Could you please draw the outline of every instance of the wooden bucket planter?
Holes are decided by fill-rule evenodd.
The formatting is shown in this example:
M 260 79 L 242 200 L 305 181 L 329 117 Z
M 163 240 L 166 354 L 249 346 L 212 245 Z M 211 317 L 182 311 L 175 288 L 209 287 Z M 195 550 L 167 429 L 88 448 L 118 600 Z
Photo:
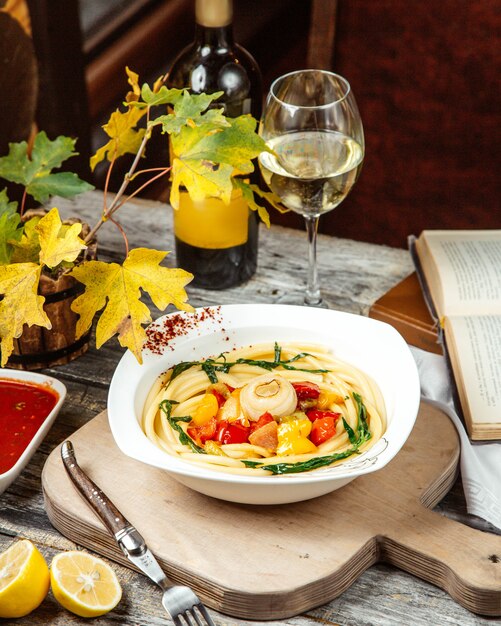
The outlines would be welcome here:
M 72 301 L 83 292 L 84 286 L 69 275 L 63 273 L 54 277 L 42 274 L 39 285 L 38 293 L 45 297 L 44 309 L 53 327 L 49 330 L 42 327 L 25 325 L 21 337 L 14 341 L 14 350 L 7 363 L 7 367 L 16 369 L 33 370 L 66 364 L 84 353 L 89 349 L 90 331 L 79 339 L 75 340 L 78 315 L 71 310 Z M 96 258 L 96 243 L 87 246 L 84 259 L 91 260 Z M 89 231 L 88 224 L 83 224 L 82 233 L 83 238 Z M 77 219 L 64 221 L 70 223 L 81 222 Z

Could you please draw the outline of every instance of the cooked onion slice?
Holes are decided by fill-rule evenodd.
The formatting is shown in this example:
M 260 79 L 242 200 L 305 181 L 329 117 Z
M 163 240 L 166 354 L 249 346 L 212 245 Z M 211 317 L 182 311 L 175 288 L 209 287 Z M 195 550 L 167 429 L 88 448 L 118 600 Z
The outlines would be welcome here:
M 252 420 L 256 420 L 267 411 L 275 417 L 280 417 L 289 415 L 296 410 L 297 402 L 297 398 L 296 393 L 291 383 L 287 380 L 276 374 L 266 374 L 258 377 L 248 384 L 241 388 L 240 399 L 241 406 L 245 414 Z

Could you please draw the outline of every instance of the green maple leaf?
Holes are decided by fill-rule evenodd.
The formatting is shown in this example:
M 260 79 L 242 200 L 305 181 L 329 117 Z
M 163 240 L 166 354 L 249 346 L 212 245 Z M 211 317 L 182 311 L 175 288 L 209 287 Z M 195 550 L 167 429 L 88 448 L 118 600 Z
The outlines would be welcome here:
M 17 206 L 17 202 L 9 202 L 6 191 L 6 188 L 0 192 L 0 265 L 7 264 L 11 262 L 13 247 L 12 243 L 20 240 L 23 231 L 20 227 L 21 219 L 16 210 Z
M 217 92 L 213 94 L 191 94 L 186 90 L 170 90 L 170 92 L 177 92 L 167 102 L 173 105 L 172 112 L 165 115 L 158 116 L 148 124 L 149 126 L 162 125 L 162 131 L 171 135 L 178 134 L 184 126 L 192 127 L 196 126 L 203 127 L 204 131 L 208 133 L 215 129 L 225 127 L 231 125 L 224 115 L 224 108 L 206 110 L 209 105 L 220 96 L 224 92 Z
M 205 126 L 196 127 L 184 126 L 177 135 L 171 135 L 171 142 L 174 159 L 172 165 L 172 184 L 170 202 L 176 209 L 179 205 L 179 187 L 184 184 L 194 201 L 200 200 L 208 196 L 220 198 L 225 202 L 229 203 L 233 186 L 232 178 L 235 173 L 246 174 L 255 170 L 251 160 L 255 158 L 263 151 L 268 149 L 264 141 L 255 133 L 256 121 L 250 115 L 245 115 L 228 120 L 229 125 L 223 128 L 217 128 L 208 133 Z
M 8 265 L 0 266 L 0 295 L 4 296 L 0 303 L 0 329 L 1 351 L 1 366 L 3 367 L 13 350 L 13 340 L 21 336 L 24 324 L 41 326 L 50 329 L 51 325 L 50 321 L 43 309 L 44 298 L 37 293 L 41 269 L 40 265 L 33 263 L 15 263 Z
M 28 147 L 27 142 L 9 143 L 9 153 L 0 159 L 0 177 L 6 180 L 23 185 L 28 193 L 36 200 L 41 203 L 45 202 L 53 195 L 59 195 L 65 197 L 72 197 L 82 192 L 93 189 L 93 186 L 80 179 L 75 173 L 63 172 L 52 173 L 52 169 L 60 167 L 65 160 L 77 154 L 74 150 L 75 140 L 68 137 L 61 136 L 52 141 L 48 139 L 46 133 L 42 131 L 35 138 L 31 154 L 28 154 Z
M 236 118 L 228 119 L 229 125 L 217 132 L 207 134 L 196 129 L 186 128 L 182 138 L 183 142 L 189 144 L 189 158 L 209 161 L 231 165 L 242 174 L 250 173 L 255 169 L 251 160 L 256 158 L 259 154 L 267 149 L 265 142 L 255 132 L 257 121 L 249 115 L 243 115 Z M 178 155 L 179 139 L 175 136 L 172 140 L 174 153 Z M 181 149 L 185 155 L 188 152 L 185 145 Z
M 77 338 L 81 336 L 90 328 L 95 314 L 99 311 L 103 310 L 96 327 L 96 344 L 98 348 L 116 333 L 121 345 L 129 348 L 142 363 L 141 350 L 147 336 L 142 325 L 151 321 L 149 309 L 140 299 L 142 290 L 147 292 L 156 306 L 162 311 L 172 302 L 178 309 L 192 310 L 191 306 L 186 303 L 187 297 L 184 287 L 192 279 L 192 275 L 180 269 L 161 267 L 160 263 L 168 253 L 149 249 L 139 248 L 131 251 L 122 265 L 97 261 L 90 261 L 74 267 L 70 274 L 86 286 L 84 293 L 73 301 L 72 308 L 80 316 L 77 325 Z
M 211 94 L 190 94 L 186 89 L 182 91 L 182 96 L 174 103 L 174 111 L 178 117 L 188 120 L 194 120 L 208 108 L 214 100 L 216 100 L 225 92 L 221 91 L 215 92 Z
M 169 89 L 164 85 L 159 88 L 158 91 L 152 90 L 148 84 L 144 84 L 141 89 L 141 100 L 133 105 L 142 108 L 147 106 L 174 105 L 181 98 L 183 91 L 175 88 Z
M 224 115 L 223 109 L 211 109 L 203 115 L 199 115 L 194 118 L 184 118 L 179 116 L 175 113 L 171 113 L 158 117 L 149 124 L 152 126 L 162 124 L 162 132 L 172 135 L 177 135 L 185 126 L 197 126 L 202 127 L 203 131 L 208 133 L 212 132 L 214 128 L 221 128 L 230 125 Z
M 3 215 L 5 213 L 14 214 L 17 209 L 17 202 L 13 201 L 9 201 L 6 187 L 0 193 L 0 215 Z
M 61 172 L 57 173 L 43 175 L 28 185 L 27 190 L 30 195 L 36 200 L 41 203 L 45 202 L 52 196 L 60 196 L 66 198 L 70 198 L 81 193 L 94 189 L 94 187 L 81 179 L 74 173 L 68 172 Z

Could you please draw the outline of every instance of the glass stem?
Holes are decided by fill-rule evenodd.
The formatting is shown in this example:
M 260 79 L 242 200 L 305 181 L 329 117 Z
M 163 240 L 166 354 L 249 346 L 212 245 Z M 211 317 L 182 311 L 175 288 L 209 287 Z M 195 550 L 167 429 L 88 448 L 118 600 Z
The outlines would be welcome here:
M 317 261 L 316 257 L 317 237 L 317 233 L 319 220 L 319 216 L 309 217 L 305 216 L 305 222 L 308 239 L 308 275 L 307 286 L 305 296 L 305 305 L 317 305 L 321 303 L 322 299 L 318 282 Z

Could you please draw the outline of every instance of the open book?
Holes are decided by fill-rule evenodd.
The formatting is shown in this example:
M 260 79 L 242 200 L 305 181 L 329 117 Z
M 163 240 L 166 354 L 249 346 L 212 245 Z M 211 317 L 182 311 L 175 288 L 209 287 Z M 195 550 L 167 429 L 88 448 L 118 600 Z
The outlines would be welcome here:
M 417 271 L 432 315 L 437 319 L 442 330 L 457 388 L 463 414 L 470 437 L 474 440 L 501 439 L 501 230 L 426 230 L 410 242 Z

